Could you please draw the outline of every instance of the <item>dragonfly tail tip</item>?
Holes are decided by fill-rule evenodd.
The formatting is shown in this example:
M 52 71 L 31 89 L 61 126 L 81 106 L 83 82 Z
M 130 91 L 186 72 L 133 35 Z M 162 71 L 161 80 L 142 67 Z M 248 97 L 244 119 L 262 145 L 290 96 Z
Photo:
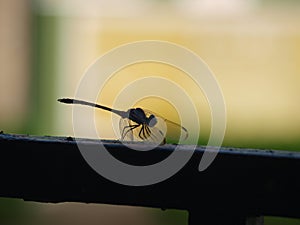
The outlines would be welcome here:
M 56 100 L 63 103 L 72 104 L 74 102 L 73 99 L 65 98 L 60 98 L 62 99 L 58 99 Z

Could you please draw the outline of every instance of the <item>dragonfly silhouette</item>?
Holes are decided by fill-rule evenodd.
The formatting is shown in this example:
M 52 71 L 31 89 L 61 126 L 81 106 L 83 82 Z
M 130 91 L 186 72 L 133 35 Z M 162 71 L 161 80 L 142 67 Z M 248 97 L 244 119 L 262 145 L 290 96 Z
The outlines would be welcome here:
M 166 131 L 159 125 L 162 121 L 166 123 L 169 127 L 173 127 L 175 129 L 179 129 L 182 134 L 183 132 L 183 137 L 184 141 L 188 136 L 188 132 L 187 129 L 180 125 L 174 122 L 157 115 L 155 115 L 151 112 L 147 110 L 139 108 L 132 108 L 125 111 L 118 110 L 94 103 L 89 102 L 82 100 L 73 99 L 67 98 L 58 99 L 59 103 L 60 102 L 68 104 L 76 104 L 89 106 L 112 112 L 116 114 L 121 117 L 119 125 L 120 130 L 121 134 L 121 140 L 134 140 L 134 138 L 137 140 L 156 142 L 160 142 L 162 144 L 166 143 Z

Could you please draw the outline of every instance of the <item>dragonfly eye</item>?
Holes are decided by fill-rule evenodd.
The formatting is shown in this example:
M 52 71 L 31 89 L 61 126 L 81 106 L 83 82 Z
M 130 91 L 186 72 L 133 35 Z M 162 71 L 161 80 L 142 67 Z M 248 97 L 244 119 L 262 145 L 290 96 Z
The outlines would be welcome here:
M 156 125 L 157 124 L 157 120 L 155 116 L 153 114 L 149 116 L 147 123 L 149 127 L 152 127 Z

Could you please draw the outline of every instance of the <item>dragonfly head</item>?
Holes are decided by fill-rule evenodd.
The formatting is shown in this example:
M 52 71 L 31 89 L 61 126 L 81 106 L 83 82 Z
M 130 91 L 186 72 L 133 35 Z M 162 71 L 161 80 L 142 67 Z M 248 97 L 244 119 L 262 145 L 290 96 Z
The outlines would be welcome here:
M 147 118 L 147 125 L 150 127 L 152 127 L 156 125 L 157 124 L 157 120 L 155 116 L 152 114 Z

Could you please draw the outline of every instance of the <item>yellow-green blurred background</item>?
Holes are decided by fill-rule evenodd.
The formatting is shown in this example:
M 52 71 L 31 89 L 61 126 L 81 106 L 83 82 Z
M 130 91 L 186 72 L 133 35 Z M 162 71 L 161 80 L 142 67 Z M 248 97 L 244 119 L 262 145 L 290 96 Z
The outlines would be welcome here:
M 39 135 L 72 135 L 71 107 L 63 106 L 55 102 L 58 97 L 73 97 L 79 81 L 89 65 L 98 57 L 113 48 L 133 41 L 154 39 L 168 41 L 182 45 L 197 53 L 209 66 L 215 75 L 222 89 L 226 103 L 227 113 L 227 128 L 223 146 L 269 148 L 296 151 L 300 148 L 300 2 L 295 0 L 159 0 L 86 0 L 35 0 L 0 0 L 0 129 L 7 133 L 21 133 Z M 58 205 L 33 203 L 0 198 L 0 224 L 135 224 L 187 224 L 185 212 L 159 210 L 130 207 L 71 203 Z M 166 74 L 177 73 L 174 69 L 155 65 L 147 64 L 124 69 L 103 91 L 102 104 L 112 106 L 114 93 L 140 73 L 145 76 L 148 70 Z M 209 108 L 201 92 L 190 86 L 188 80 L 180 79 L 181 84 L 187 86 L 188 91 L 201 113 L 201 131 L 203 135 L 198 144 L 204 144 L 209 134 L 210 124 Z M 289 224 L 300 224 L 299 220 L 266 217 L 266 225 Z M 107 113 L 101 113 L 100 117 L 105 121 L 111 117 Z M 106 138 L 112 138 L 109 131 Z M 109 123 L 103 127 L 108 130 Z

